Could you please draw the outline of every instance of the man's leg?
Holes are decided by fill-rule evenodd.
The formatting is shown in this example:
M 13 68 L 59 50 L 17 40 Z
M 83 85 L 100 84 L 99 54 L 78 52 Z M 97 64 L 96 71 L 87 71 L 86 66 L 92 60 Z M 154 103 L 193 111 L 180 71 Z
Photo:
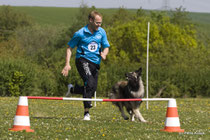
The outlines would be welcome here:
M 83 59 L 77 59 L 76 62 L 77 69 L 80 75 L 84 82 L 83 94 L 83 98 L 92 98 L 93 95 L 96 90 L 97 86 L 98 70 L 95 65 Z M 86 101 L 82 102 L 84 103 L 84 120 L 90 120 L 89 111 L 89 110 L 92 106 L 91 101 Z

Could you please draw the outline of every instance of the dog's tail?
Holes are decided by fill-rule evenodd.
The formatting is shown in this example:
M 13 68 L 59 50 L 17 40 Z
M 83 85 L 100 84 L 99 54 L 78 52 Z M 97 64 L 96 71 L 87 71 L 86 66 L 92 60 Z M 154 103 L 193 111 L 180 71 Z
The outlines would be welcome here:
M 117 98 L 116 95 L 119 91 L 118 92 L 119 88 L 119 84 L 115 84 L 112 88 L 111 92 L 109 94 L 109 98 L 112 99 L 116 99 Z

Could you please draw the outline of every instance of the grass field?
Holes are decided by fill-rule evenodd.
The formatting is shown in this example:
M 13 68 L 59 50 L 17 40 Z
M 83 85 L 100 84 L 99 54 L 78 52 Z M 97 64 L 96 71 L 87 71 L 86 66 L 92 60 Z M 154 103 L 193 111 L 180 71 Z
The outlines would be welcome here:
M 41 24 L 61 25 L 70 25 L 74 19 L 75 16 L 79 10 L 79 8 L 73 8 L 55 7 L 33 7 L 20 6 L 16 7 L 12 7 L 16 10 L 20 12 L 23 12 L 27 14 L 32 17 L 35 21 Z M 189 15 L 193 22 L 199 25 L 207 30 L 210 29 L 210 13 L 196 13 L 190 12 Z M 108 16 L 116 12 L 119 9 L 98 9 L 98 11 Z M 129 12 L 135 14 L 137 11 L 137 9 L 128 9 Z M 1 5 L 0 7 L 1 9 Z
M 59 25 L 70 26 L 72 23 L 74 19 L 75 15 L 79 10 L 78 8 L 68 8 L 50 7 L 12 7 L 16 10 L 20 12 L 26 13 L 28 15 L 36 22 L 42 25 L 42 24 Z
M 70 26 L 73 22 L 75 19 L 75 17 L 79 11 L 79 8 L 74 8 L 56 7 L 32 7 L 19 6 L 15 7 L 11 7 L 14 9 L 19 12 L 25 13 L 26 14 L 30 16 L 33 20 L 39 24 L 45 24 L 56 25 Z M 108 16 L 116 12 L 119 9 L 98 9 L 99 12 L 104 13 L 102 14 Z M 136 13 L 136 12 L 135 8 L 134 10 L 129 10 L 130 13 Z M 1 9 L 1 5 L 0 7 Z
M 13 6 L 12 8 L 19 12 L 25 13 L 31 17 L 35 23 L 42 24 L 40 25 L 46 24 L 58 26 L 63 26 L 67 27 L 71 26 L 71 25 L 75 19 L 75 17 L 77 14 L 79 10 L 79 8 L 74 8 L 68 7 L 70 8 L 60 7 L 43 7 L 17 6 Z M 206 35 L 210 35 L 210 13 L 196 13 L 190 12 L 189 15 L 192 20 L 192 21 L 198 28 L 200 30 L 206 34 Z M 115 8 L 117 9 L 96 9 L 100 12 L 105 16 L 109 16 L 116 12 L 119 9 Z M 137 11 L 137 9 L 128 9 L 128 10 L 131 14 L 135 14 Z M 0 6 L 0 10 L 1 8 L 3 6 Z
M 197 25 L 200 30 L 208 35 L 210 35 L 210 13 L 190 13 L 190 17 L 195 24 Z
M 174 133 L 162 132 L 159 130 L 164 128 L 164 125 L 167 107 L 167 101 L 157 102 L 149 102 L 149 110 L 146 110 L 146 103 L 142 103 L 141 110 L 142 114 L 149 123 L 142 123 L 137 121 L 133 122 L 123 120 L 117 108 L 110 103 L 104 102 L 97 102 L 97 106 L 91 109 L 91 121 L 83 121 L 83 106 L 81 101 L 69 101 L 47 100 L 29 100 L 29 108 L 31 129 L 35 129 L 35 133 L 15 132 L 7 130 L 12 127 L 18 101 L 18 98 L 10 97 L 1 97 L 0 100 L 0 135 L 2 140 L 13 139 L 25 139 L 29 140 L 40 139 L 68 139 L 72 140 L 89 139 L 95 139 L 120 140 L 125 139 L 129 140 L 148 139 L 168 139 L 172 140 L 183 139 L 204 139 L 206 140 L 210 138 L 210 116 L 210 112 L 209 108 L 210 104 L 210 99 L 177 99 L 177 102 L 179 117 L 182 129 L 186 129 L 184 133 Z

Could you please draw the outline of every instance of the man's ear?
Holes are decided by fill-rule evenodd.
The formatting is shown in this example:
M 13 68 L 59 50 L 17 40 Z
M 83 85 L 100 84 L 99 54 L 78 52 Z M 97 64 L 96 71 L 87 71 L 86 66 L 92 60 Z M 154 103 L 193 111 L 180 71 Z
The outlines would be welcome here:
M 93 18 L 89 18 L 89 22 L 92 23 L 94 22 L 94 19 Z

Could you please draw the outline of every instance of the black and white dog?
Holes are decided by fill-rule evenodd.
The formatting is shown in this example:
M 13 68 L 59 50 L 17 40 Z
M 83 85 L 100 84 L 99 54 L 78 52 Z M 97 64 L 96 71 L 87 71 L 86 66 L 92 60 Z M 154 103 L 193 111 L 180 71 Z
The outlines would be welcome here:
M 110 94 L 110 99 L 119 99 L 138 98 L 143 98 L 144 96 L 144 87 L 142 79 L 141 81 L 141 76 L 142 68 L 139 68 L 139 69 L 133 72 L 130 72 L 125 74 L 127 81 L 121 81 L 117 83 L 112 87 L 112 91 Z M 130 115 L 132 121 L 136 120 L 135 119 L 135 118 L 142 122 L 147 122 L 143 117 L 140 112 L 139 109 L 141 102 L 142 101 L 130 101 L 126 102 L 111 102 L 118 107 L 121 113 L 122 117 L 126 120 L 130 119 L 125 115 L 123 106 L 124 107 L 125 107 L 127 111 Z

